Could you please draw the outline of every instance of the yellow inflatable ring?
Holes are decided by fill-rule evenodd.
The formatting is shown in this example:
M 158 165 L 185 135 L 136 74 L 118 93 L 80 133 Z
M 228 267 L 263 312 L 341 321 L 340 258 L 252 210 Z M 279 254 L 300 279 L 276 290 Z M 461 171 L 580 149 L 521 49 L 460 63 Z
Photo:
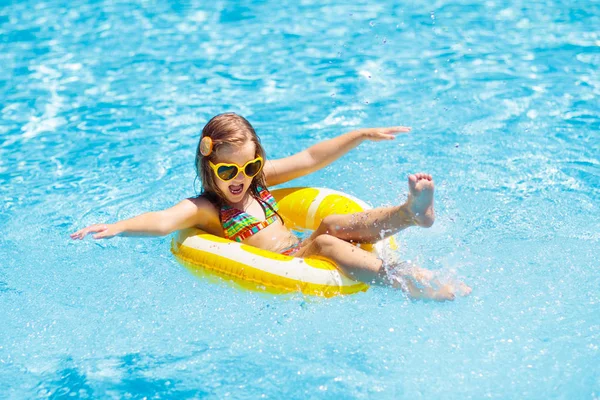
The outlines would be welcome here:
M 294 292 L 327 297 L 360 292 L 368 290 L 368 285 L 351 279 L 342 274 L 330 260 L 317 257 L 297 258 L 280 254 L 235 242 L 193 228 L 177 232 L 172 242 L 171 250 L 178 261 L 196 275 L 204 277 L 217 276 L 233 282 L 246 289 L 277 294 Z M 353 213 L 362 211 L 370 208 L 366 203 L 349 195 L 329 189 L 317 188 L 285 188 L 271 191 L 280 206 L 279 212 L 288 228 L 300 230 L 315 230 L 322 219 L 328 215 Z M 373 245 L 360 245 L 363 249 L 374 252 L 381 256 L 386 246 L 394 246 L 388 239 Z

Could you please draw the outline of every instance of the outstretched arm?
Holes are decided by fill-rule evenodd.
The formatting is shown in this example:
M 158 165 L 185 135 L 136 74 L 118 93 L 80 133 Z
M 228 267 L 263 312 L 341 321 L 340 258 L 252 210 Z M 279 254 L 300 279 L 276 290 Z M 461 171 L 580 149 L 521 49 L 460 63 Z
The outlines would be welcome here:
M 72 239 L 83 239 L 87 234 L 96 233 L 93 237 L 95 239 L 103 239 L 110 238 L 117 235 L 128 236 L 161 236 L 166 235 L 174 231 L 191 227 L 198 226 L 211 233 L 219 234 L 219 229 L 220 225 L 216 211 L 212 205 L 205 199 L 199 198 L 193 199 L 186 199 L 174 206 L 165 210 L 145 213 L 134 217 L 111 224 L 94 224 L 78 231 L 70 235 Z
M 265 166 L 265 173 L 268 186 L 277 185 L 308 174 L 318 170 L 328 165 L 342 156 L 366 140 L 380 141 L 385 140 L 393 140 L 396 133 L 405 133 L 411 130 L 407 127 L 399 126 L 395 127 L 367 128 L 349 132 L 332 139 L 321 142 L 301 152 L 286 158 L 268 161 Z

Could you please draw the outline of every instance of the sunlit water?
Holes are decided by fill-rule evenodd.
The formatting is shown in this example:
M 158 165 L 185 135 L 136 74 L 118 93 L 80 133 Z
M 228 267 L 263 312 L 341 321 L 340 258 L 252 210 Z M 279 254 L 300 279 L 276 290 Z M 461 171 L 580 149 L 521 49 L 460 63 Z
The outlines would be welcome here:
M 302 2 L 172 2 L 123 2 L 14 1 L 0 5 L 0 398 L 60 397 L 359 398 L 600 398 L 600 100 L 600 6 L 597 1 L 511 1 L 361 2 Z M 393 290 L 377 288 L 352 296 L 331 299 L 265 296 L 199 280 L 175 262 L 169 251 L 169 238 L 71 242 L 67 234 L 90 223 L 111 221 L 162 208 L 195 194 L 193 160 L 199 131 L 211 116 L 224 111 L 238 111 L 254 124 L 271 158 L 285 157 L 316 142 L 355 128 L 403 124 L 414 127 L 412 133 L 390 142 L 364 144 L 334 165 L 291 184 L 332 187 L 377 205 L 394 204 L 406 199 L 406 175 L 421 170 L 435 175 L 438 219 L 431 229 L 411 229 L 399 234 L 400 256 L 447 275 L 461 277 L 474 288 L 472 295 L 446 304 L 412 302 Z

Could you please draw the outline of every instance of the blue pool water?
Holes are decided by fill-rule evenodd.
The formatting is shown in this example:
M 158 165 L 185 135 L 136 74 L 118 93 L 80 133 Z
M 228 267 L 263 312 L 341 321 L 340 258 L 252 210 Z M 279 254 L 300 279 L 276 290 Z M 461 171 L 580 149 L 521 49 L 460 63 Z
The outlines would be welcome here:
M 148 1 L 3 1 L 0 10 L 0 398 L 386 398 L 532 398 L 595 399 L 600 398 L 600 4 L 596 1 L 481 1 L 343 2 L 149 2 Z M 107 222 L 166 207 L 195 194 L 193 160 L 199 131 L 210 117 L 224 111 L 238 111 L 254 124 L 271 158 L 286 157 L 312 144 L 358 127 L 406 124 L 414 130 L 394 142 L 366 143 L 327 169 L 292 183 L 340 189 L 376 205 L 395 204 L 406 199 L 406 175 L 423 170 L 435 176 L 438 219 L 431 229 L 410 229 L 398 235 L 401 256 L 446 275 L 461 277 L 474 288 L 472 295 L 446 304 L 412 302 L 393 290 L 378 287 L 357 295 L 330 299 L 258 295 L 199 280 L 175 262 L 169 251 L 170 238 L 70 242 L 68 234 L 90 223 Z

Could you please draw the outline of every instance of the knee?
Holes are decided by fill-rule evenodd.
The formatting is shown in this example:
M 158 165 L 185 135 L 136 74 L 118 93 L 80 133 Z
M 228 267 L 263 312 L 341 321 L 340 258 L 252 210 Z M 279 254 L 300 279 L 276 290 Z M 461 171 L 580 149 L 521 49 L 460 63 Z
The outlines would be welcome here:
M 323 218 L 317 230 L 322 234 L 335 235 L 335 234 L 339 228 L 338 217 L 337 215 L 330 215 Z
M 314 243 L 317 248 L 318 248 L 320 254 L 321 253 L 327 252 L 327 250 L 332 249 L 340 239 L 328 234 L 321 234 L 314 239 Z

